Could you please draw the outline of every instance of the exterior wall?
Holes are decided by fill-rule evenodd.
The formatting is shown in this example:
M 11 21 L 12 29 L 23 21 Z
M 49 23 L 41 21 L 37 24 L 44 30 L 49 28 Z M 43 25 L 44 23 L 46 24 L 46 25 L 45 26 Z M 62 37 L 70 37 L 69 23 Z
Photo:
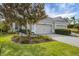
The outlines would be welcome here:
M 67 29 L 67 25 L 68 25 L 64 20 L 60 18 L 61 19 L 57 18 L 53 18 L 55 19 L 49 18 L 45 18 L 47 19 L 44 19 L 40 21 L 32 27 L 32 31 L 37 34 L 36 30 L 37 31 L 37 29 L 36 29 L 38 24 L 42 25 L 41 24 L 48 25 L 46 24 L 51 25 L 53 25 L 51 27 L 52 29 L 52 33 L 54 33 L 55 29 Z M 44 27 L 42 26 L 38 29 L 41 30 L 39 29 Z M 48 30 L 49 30 L 49 29 L 48 28 Z M 42 32 L 43 32 L 44 31 L 42 31 Z M 41 32 L 41 31 L 40 31 L 40 32 Z
M 15 25 L 16 27 L 15 23 L 12 23 L 12 31 L 15 32 L 16 30 L 15 29 Z
M 43 19 L 38 22 L 37 24 L 51 24 L 55 21 L 53 19 L 48 17 L 48 18 Z
M 36 33 L 36 24 L 33 24 L 32 27 L 32 32 Z

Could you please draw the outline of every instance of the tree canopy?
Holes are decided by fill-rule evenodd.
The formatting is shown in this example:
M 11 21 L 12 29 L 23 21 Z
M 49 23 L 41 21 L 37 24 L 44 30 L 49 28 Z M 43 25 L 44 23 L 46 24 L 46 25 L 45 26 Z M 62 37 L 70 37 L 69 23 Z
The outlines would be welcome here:
M 36 4 L 28 3 L 3 3 L 1 6 L 0 12 L 2 12 L 6 20 L 11 22 L 12 20 L 12 22 L 15 21 L 22 23 L 22 24 L 26 24 L 28 22 L 29 23 L 33 23 L 37 22 L 37 21 L 42 19 L 46 17 L 46 15 L 44 9 L 44 4 L 40 3 L 34 3 Z

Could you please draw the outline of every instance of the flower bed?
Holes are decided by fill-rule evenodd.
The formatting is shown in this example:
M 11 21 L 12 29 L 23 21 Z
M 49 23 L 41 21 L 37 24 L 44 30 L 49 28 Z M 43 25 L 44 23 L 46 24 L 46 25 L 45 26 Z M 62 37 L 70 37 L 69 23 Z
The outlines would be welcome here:
M 46 42 L 51 41 L 55 41 L 51 39 L 53 38 L 51 38 L 47 36 L 35 35 L 37 36 L 31 36 L 30 39 L 31 37 L 31 42 L 32 44 L 37 43 Z M 30 44 L 30 40 L 28 36 L 15 36 L 12 38 L 12 42 L 13 41 L 17 43 L 28 44 Z

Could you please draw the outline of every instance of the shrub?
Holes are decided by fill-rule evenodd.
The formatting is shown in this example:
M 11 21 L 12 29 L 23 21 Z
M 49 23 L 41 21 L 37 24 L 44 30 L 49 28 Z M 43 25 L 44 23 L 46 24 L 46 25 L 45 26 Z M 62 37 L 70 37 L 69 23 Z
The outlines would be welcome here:
M 71 34 L 71 30 L 63 29 L 55 29 L 55 33 L 58 34 L 66 35 L 70 35 Z
M 26 30 L 24 29 L 20 29 L 19 32 L 26 34 Z
M 8 34 L 15 34 L 19 32 L 14 32 L 10 30 L 8 30 Z
M 35 37 L 32 38 L 33 42 L 38 43 L 43 42 L 52 41 L 52 38 L 48 37 L 50 36 L 45 36 L 37 35 L 39 36 Z
M 17 42 L 19 41 L 20 37 L 18 36 L 14 36 L 12 39 L 12 41 Z
M 29 42 L 28 38 L 23 36 L 15 36 L 12 38 L 12 42 L 13 41 L 17 43 L 21 43 L 26 44 L 24 43 L 28 44 Z
M 70 24 L 66 27 L 70 28 L 74 28 L 74 25 L 72 24 Z
M 79 30 L 79 24 L 75 24 L 77 25 L 73 26 Z
M 4 22 L 0 22 L 0 32 L 8 32 L 9 28 L 9 26 Z

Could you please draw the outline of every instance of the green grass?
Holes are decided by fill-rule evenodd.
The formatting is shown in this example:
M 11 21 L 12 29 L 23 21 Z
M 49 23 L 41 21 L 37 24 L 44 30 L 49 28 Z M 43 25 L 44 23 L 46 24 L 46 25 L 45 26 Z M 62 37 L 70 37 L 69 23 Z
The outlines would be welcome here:
M 5 56 L 79 56 L 79 48 L 77 47 L 72 46 L 70 45 L 55 41 L 51 42 L 42 43 L 36 44 L 17 44 L 11 41 L 11 37 L 14 35 L 2 35 L 4 36 L 0 36 L 0 48 L 1 46 L 0 51 L 0 55 Z

